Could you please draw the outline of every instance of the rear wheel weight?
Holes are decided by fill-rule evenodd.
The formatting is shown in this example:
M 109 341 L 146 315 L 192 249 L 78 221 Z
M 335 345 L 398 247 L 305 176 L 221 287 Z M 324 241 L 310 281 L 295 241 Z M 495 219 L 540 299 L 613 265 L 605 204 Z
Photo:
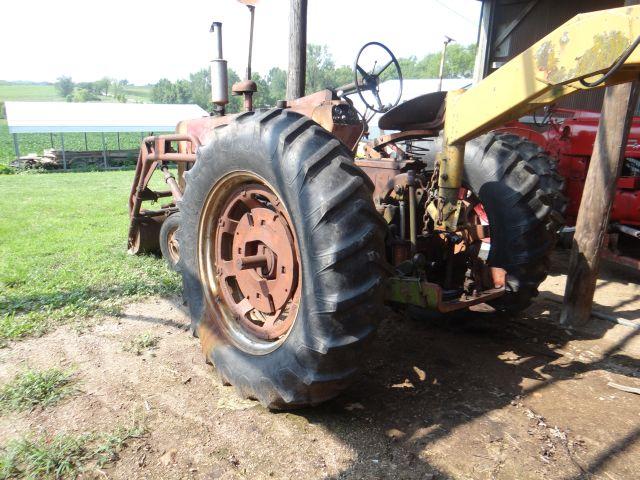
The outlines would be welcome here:
M 317 404 L 335 396 L 351 382 L 382 310 L 380 290 L 386 270 L 383 261 L 385 225 L 372 203 L 371 185 L 364 174 L 354 167 L 350 152 L 334 137 L 308 118 L 287 110 L 273 109 L 245 114 L 225 128 L 216 130 L 214 139 L 199 151 L 195 166 L 186 176 L 186 187 L 181 205 L 182 221 L 179 233 L 184 294 L 189 307 L 194 334 L 200 337 L 203 352 L 214 364 L 223 382 L 234 384 L 242 396 L 256 399 L 270 408 L 291 408 Z M 294 306 L 278 329 L 260 329 L 268 322 L 253 318 L 238 322 L 238 316 L 246 307 L 236 310 L 248 292 L 250 297 L 258 291 L 252 288 L 261 278 L 273 278 L 274 266 L 295 266 L 290 276 L 283 275 L 281 284 L 268 284 L 273 304 L 254 302 L 251 306 L 262 313 Z M 278 219 L 272 226 L 285 245 L 262 245 L 258 233 L 250 230 L 247 212 L 256 220 L 268 222 L 268 214 L 277 214 Z M 254 278 L 243 278 L 237 269 L 233 272 L 218 272 L 220 261 L 246 261 Z M 258 202 L 239 208 L 233 206 L 244 188 Z M 241 253 L 228 250 L 239 246 L 229 239 L 230 234 L 248 239 Z M 239 222 L 231 226 L 218 226 L 224 219 Z M 276 288 L 295 290 L 279 296 Z M 220 285 L 222 277 L 226 279 L 226 293 Z

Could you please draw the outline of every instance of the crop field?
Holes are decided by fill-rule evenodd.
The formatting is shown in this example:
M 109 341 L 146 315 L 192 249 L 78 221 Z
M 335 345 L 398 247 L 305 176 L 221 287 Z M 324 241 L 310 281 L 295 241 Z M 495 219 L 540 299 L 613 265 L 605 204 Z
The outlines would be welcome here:
M 22 84 L 16 83 L 16 84 L 0 82 L 0 101 L 62 101 L 64 100 L 57 92 L 54 85 Z
M 32 153 L 40 154 L 47 148 L 61 149 L 61 139 L 59 134 L 35 133 L 31 134 L 19 134 L 19 143 L 21 155 Z M 0 165 L 7 165 L 15 159 L 13 140 L 8 128 L 6 120 L 0 120 Z M 83 133 L 66 133 L 64 137 L 66 151 L 80 151 L 85 150 L 85 138 Z M 120 143 L 121 149 L 136 149 L 140 147 L 141 137 L 140 133 L 120 133 Z M 102 138 L 100 133 L 87 133 L 87 142 L 88 150 L 102 150 Z M 116 150 L 118 146 L 116 133 L 105 133 L 106 150 Z
M 17 175 L 0 176 L 0 249 L 0 330 L 0 342 L 43 333 L 55 325 L 76 319 L 117 313 L 124 299 L 143 295 L 176 293 L 179 288 L 179 277 L 167 269 L 163 260 L 152 256 L 131 257 L 125 252 L 128 224 L 127 197 L 133 175 L 132 171 L 115 172 Z
M 29 84 L 5 82 L 0 81 L 0 101 L 64 101 L 65 99 L 59 95 L 53 84 Z M 124 93 L 129 102 L 140 102 L 144 103 L 150 101 L 151 86 L 139 86 L 131 85 L 124 88 Z M 116 101 L 111 97 L 102 97 L 101 101 L 111 102 Z
M 53 85 L 24 84 L 14 84 L 0 81 L 0 102 L 9 101 L 65 101 L 58 94 Z M 43 134 L 19 134 L 20 151 L 23 156 L 29 153 L 41 154 L 45 148 L 61 148 L 60 134 L 41 133 Z M 102 150 L 102 139 L 100 133 L 88 133 L 86 146 L 84 134 L 80 133 L 72 133 L 64 135 L 65 147 L 68 151 L 78 150 Z M 0 119 L 0 166 L 7 165 L 15 159 L 13 140 L 9 133 L 6 119 Z M 149 102 L 151 87 L 147 86 L 129 86 L 124 89 L 129 102 Z M 120 133 L 120 145 L 122 149 L 137 149 L 140 144 L 140 133 Z M 117 133 L 106 133 L 105 137 L 107 150 L 117 150 Z M 102 97 L 102 101 L 107 102 L 115 101 L 110 97 Z
M 20 154 L 24 155 L 31 153 L 41 154 L 47 148 L 61 149 L 61 139 L 59 134 L 36 133 L 32 134 L 19 134 Z M 8 128 L 6 120 L 0 120 L 0 165 L 7 165 L 15 159 L 13 140 Z M 64 137 L 66 151 L 85 151 L 85 138 L 83 133 L 66 133 Z M 141 141 L 141 133 L 120 133 L 120 149 L 138 149 Z M 87 133 L 87 150 L 102 150 L 102 138 L 100 133 Z M 116 150 L 118 146 L 117 133 L 105 133 L 106 150 Z

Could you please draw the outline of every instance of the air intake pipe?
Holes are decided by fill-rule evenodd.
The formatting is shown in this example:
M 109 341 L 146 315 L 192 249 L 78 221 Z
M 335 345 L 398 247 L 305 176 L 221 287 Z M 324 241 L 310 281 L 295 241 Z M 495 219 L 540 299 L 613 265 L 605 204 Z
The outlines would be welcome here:
M 228 94 L 228 83 L 227 62 L 223 59 L 222 40 L 222 22 L 213 22 L 209 31 L 213 34 L 213 57 L 210 63 L 211 81 L 211 99 L 213 104 L 223 107 L 229 103 Z

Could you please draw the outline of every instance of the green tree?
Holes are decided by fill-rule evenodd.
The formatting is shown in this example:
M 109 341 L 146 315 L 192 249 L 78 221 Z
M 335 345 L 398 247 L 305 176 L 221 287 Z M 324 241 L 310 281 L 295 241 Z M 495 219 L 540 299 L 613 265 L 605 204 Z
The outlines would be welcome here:
M 76 87 L 71 96 L 73 102 L 86 102 L 98 100 L 98 97 L 91 91 L 89 89 L 78 86 Z
M 99 94 L 106 96 L 108 95 L 111 83 L 111 79 L 107 77 L 103 77 L 103 78 L 95 82 L 94 82 Z
M 269 96 L 273 105 L 274 105 L 280 100 L 284 100 L 286 96 L 287 72 L 280 68 L 274 67 L 269 70 L 266 80 L 269 90 Z
M 190 75 L 190 85 L 192 101 L 200 106 L 207 111 L 211 110 L 211 87 L 210 70 L 205 68 L 198 71 Z
M 241 80 L 238 74 L 232 69 L 228 69 L 228 91 L 229 103 L 226 107 L 226 111 L 230 113 L 234 113 L 242 111 L 243 105 L 243 100 L 242 96 L 238 96 L 232 95 L 231 89 L 233 84 Z
M 57 79 L 55 84 L 55 88 L 62 97 L 67 97 L 73 93 L 74 88 L 74 84 L 71 77 L 66 76 L 62 76 Z
M 311 93 L 327 88 L 331 88 L 335 87 L 333 73 L 335 69 L 335 63 L 326 45 L 307 44 L 306 78 L 305 91 Z
M 175 94 L 176 103 L 184 104 L 189 103 L 193 101 L 191 90 L 191 83 L 187 80 L 177 80 L 173 85 L 173 87 Z
M 153 103 L 176 103 L 175 94 L 172 84 L 168 79 L 164 78 L 158 81 L 153 87 L 151 93 L 151 99 Z
M 476 47 L 475 45 L 469 45 L 465 46 L 456 44 L 450 44 L 447 49 L 445 64 L 444 78 L 468 78 L 472 76 L 474 67 Z M 438 78 L 441 55 L 441 51 L 432 53 L 426 55 L 419 60 L 414 56 L 398 59 L 404 78 Z M 383 76 L 383 80 L 390 78 L 394 74 L 393 69 L 389 68 Z
M 474 68 L 476 52 L 476 46 L 475 44 L 464 46 L 456 44 L 448 46 L 445 64 L 445 78 L 468 78 L 472 77 Z
M 256 84 L 257 88 L 257 92 L 253 95 L 253 102 L 254 108 L 267 108 L 275 106 L 276 100 L 272 96 L 267 79 L 262 77 L 259 73 L 255 72 L 252 75 L 252 79 Z
M 350 83 L 354 81 L 354 73 L 352 67 L 346 66 L 341 66 L 336 68 L 333 74 L 334 80 L 333 79 L 334 88 L 337 88 L 346 84 Z
M 111 89 L 113 97 L 118 101 L 122 103 L 126 103 L 126 86 L 130 83 L 125 79 L 118 80 L 114 79 L 111 83 Z

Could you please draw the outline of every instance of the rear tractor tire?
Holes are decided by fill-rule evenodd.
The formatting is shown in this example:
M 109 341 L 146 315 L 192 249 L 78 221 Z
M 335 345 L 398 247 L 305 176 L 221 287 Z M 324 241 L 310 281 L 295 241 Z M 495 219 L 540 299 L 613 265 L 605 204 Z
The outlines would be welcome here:
M 182 217 L 178 236 L 180 244 L 180 269 L 194 334 L 199 337 L 204 355 L 214 364 L 222 381 L 234 385 L 242 396 L 256 399 L 273 410 L 318 404 L 335 396 L 350 384 L 383 309 L 381 290 L 388 266 L 384 262 L 385 222 L 375 209 L 372 199 L 373 184 L 361 170 L 354 166 L 349 149 L 313 121 L 292 111 L 274 109 L 241 114 L 234 122 L 215 131 L 213 141 L 199 150 L 195 167 L 185 174 L 186 186 L 180 209 Z
M 558 239 L 559 230 L 562 226 L 566 200 L 562 193 L 564 182 L 556 169 L 556 161 L 534 143 L 516 135 L 491 133 L 466 143 L 463 184 L 478 197 L 487 215 L 490 232 L 490 247 L 487 260 L 492 267 L 499 267 L 506 271 L 505 285 L 506 291 L 505 295 L 490 303 L 496 309 L 516 313 L 530 305 L 532 298 L 538 295 L 538 288 L 549 272 L 551 253 Z

